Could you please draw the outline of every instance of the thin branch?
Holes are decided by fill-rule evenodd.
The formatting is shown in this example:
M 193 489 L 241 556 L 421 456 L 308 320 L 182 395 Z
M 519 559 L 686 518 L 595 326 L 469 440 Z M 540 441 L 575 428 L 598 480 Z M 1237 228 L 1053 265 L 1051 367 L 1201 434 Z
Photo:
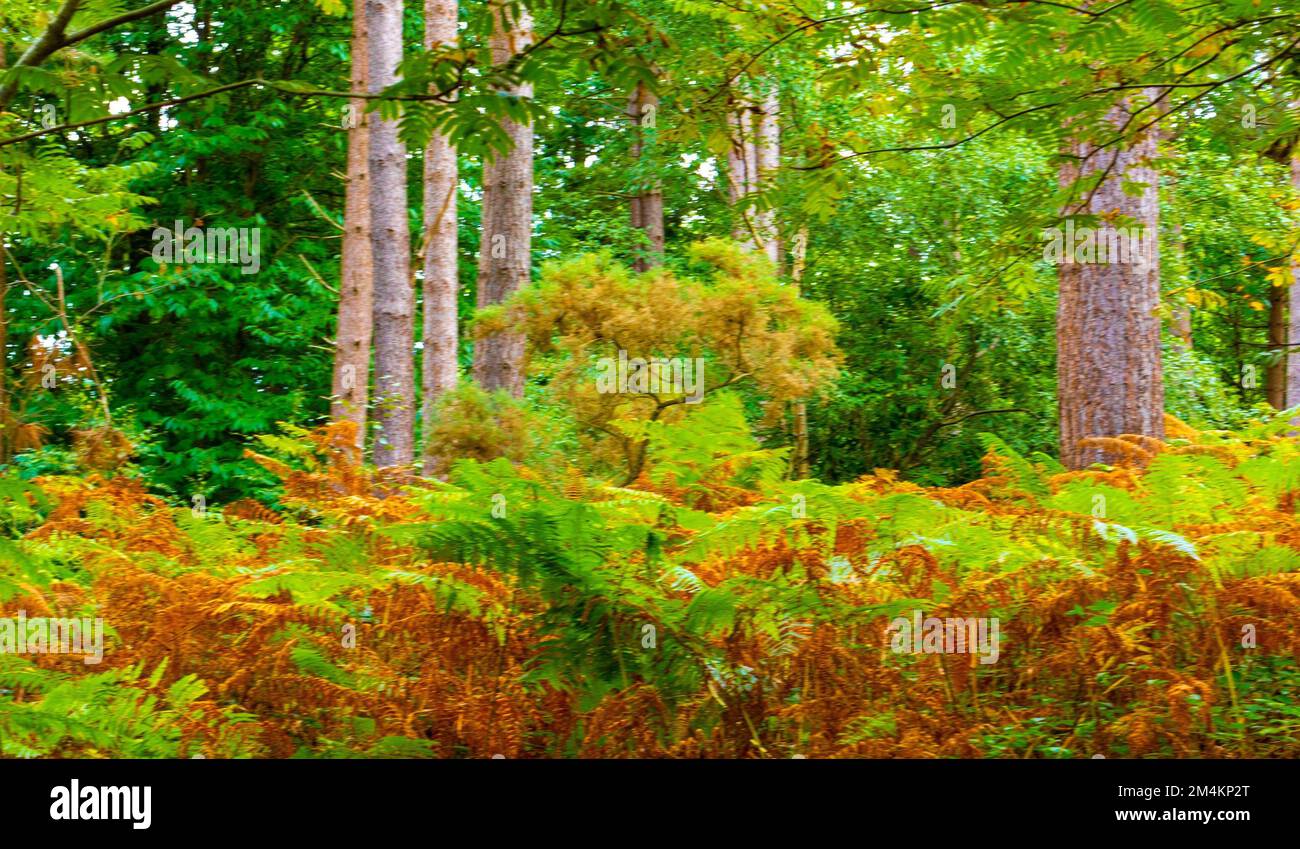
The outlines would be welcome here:
M 76 123 L 63 124 L 13 137 L 0 140 L 0 148 L 56 132 L 82 128 L 132 116 L 158 109 L 170 107 L 258 84 L 268 84 L 259 79 L 251 79 L 220 86 L 195 94 L 147 105 L 122 113 L 109 115 Z

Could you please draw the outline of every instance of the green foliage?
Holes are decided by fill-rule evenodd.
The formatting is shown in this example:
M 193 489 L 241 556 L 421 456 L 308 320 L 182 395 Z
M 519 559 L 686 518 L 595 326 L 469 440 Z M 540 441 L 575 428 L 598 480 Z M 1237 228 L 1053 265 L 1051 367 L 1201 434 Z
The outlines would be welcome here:
M 159 694 L 159 686 L 166 664 L 161 664 L 147 676 L 141 665 L 77 676 L 40 670 L 30 660 L 18 655 L 0 654 L 0 687 L 17 688 L 40 696 L 20 703 L 0 697 L 0 751 L 4 756 L 27 758 L 57 755 L 66 750 L 128 758 L 172 758 L 189 756 L 189 747 L 181 740 L 182 723 L 208 724 L 217 721 L 230 724 L 235 732 L 227 738 L 227 747 L 219 753 L 224 757 L 248 756 L 252 743 L 238 732 L 238 725 L 254 718 L 231 707 L 210 719 L 194 705 L 207 689 L 193 674 L 180 677 Z

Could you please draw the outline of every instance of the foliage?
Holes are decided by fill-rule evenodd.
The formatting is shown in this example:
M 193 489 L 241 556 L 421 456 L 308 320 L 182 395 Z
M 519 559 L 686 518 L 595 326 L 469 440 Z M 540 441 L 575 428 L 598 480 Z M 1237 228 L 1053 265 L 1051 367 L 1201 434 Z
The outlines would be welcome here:
M 103 617 L 109 646 L 101 666 L 71 656 L 0 653 L 0 755 L 8 757 L 542 757 L 855 757 L 1296 756 L 1300 738 L 1300 542 L 1296 413 L 1268 410 L 1264 379 L 1287 362 L 1268 325 L 1292 282 L 1299 202 L 1288 168 L 1300 131 L 1295 85 L 1295 0 L 1144 0 L 1138 3 L 536 0 L 534 45 L 502 66 L 491 63 L 489 4 L 463 3 L 460 43 L 407 50 L 395 85 L 368 102 L 368 111 L 400 120 L 415 207 L 420 148 L 438 131 L 458 147 L 460 365 L 467 366 L 475 334 L 518 325 L 532 342 L 525 399 L 487 394 L 466 380 L 419 422 L 434 476 L 364 466 L 347 426 L 324 427 L 340 273 L 351 24 L 341 0 L 192 0 L 98 29 L 129 10 L 119 0 L 83 0 L 64 31 L 87 36 L 25 66 L 61 5 L 50 0 L 7 0 L 0 16 L 0 615 Z M 1096 183 L 1060 181 L 1068 140 L 1120 146 L 1159 118 L 1161 306 L 1168 442 L 1124 434 L 1102 440 L 1124 463 L 1067 473 L 1056 460 L 1056 270 L 1043 260 L 1042 234 Z M 505 119 L 531 123 L 536 144 L 532 286 L 497 308 L 475 309 L 484 163 L 506 149 Z M 734 202 L 728 191 L 732 120 L 761 83 L 779 89 L 781 165 L 759 191 Z M 1006 641 L 1000 659 L 887 652 L 889 622 L 913 612 L 998 618 Z M 261 232 L 259 269 L 155 259 L 153 232 L 177 223 Z M 619 354 L 703 363 L 701 391 L 602 392 Z M 657 185 L 665 197 L 665 264 L 634 275 L 646 238 L 630 221 L 627 199 Z M 774 213 L 783 261 L 773 268 L 727 241 L 751 211 Z M 798 409 L 806 414 L 812 479 L 790 481 Z M 632 124 L 627 95 L 639 83 L 656 93 L 658 110 Z M 422 45 L 419 9 L 409 3 L 404 44 Z M 412 256 L 419 256 L 424 222 L 412 210 Z M 1124 127 L 1111 121 L 1121 103 L 1138 113 Z
M 1300 457 L 1281 416 L 1236 437 L 1170 422 L 1169 444 L 1130 439 L 1138 465 L 1066 473 L 988 436 L 984 477 L 956 488 L 923 488 L 882 472 L 839 487 L 763 474 L 724 481 L 710 453 L 684 447 L 635 490 L 613 487 L 573 469 L 558 477 L 500 460 L 456 463 L 447 482 L 421 481 L 388 499 L 375 495 L 383 482 L 353 460 L 348 427 L 276 437 L 267 444 L 289 460 L 254 455 L 285 482 L 280 513 L 246 502 L 200 513 L 171 507 L 128 478 L 50 476 L 0 489 L 20 537 L 0 557 L 0 613 L 104 617 L 109 635 L 102 667 L 58 654 L 4 655 L 0 675 L 0 734 L 6 756 L 61 756 L 598 757 L 876 757 L 1293 756 L 1300 731 L 1291 705 L 1300 654 Z M 1001 624 L 1001 658 L 986 666 L 973 655 L 887 652 L 889 621 L 917 609 L 934 616 L 996 616 Z M 719 429 L 707 418 L 672 442 L 685 447 Z M 744 467 L 744 450 L 721 461 Z
M 520 462 L 536 449 L 536 416 L 516 402 L 505 392 L 487 393 L 474 384 L 467 382 L 441 396 L 431 421 L 426 423 L 425 449 L 429 456 L 438 459 L 435 472 L 444 472 L 453 460 L 465 458 L 486 461 L 500 456 Z
M 576 418 L 592 458 L 623 469 L 628 483 L 640 475 L 650 431 L 656 424 L 680 420 L 696 404 L 708 405 L 713 394 L 730 387 L 746 390 L 755 403 L 778 416 L 786 401 L 812 396 L 835 375 L 839 357 L 834 345 L 835 323 L 819 304 L 799 299 L 793 289 L 778 284 L 763 259 L 741 253 L 734 245 L 715 240 L 696 244 L 691 255 L 713 273 L 708 283 L 658 268 L 635 276 L 600 254 L 546 267 L 540 284 L 520 292 L 498 312 L 482 311 L 477 321 L 479 332 L 490 332 L 505 322 L 524 327 L 549 395 Z

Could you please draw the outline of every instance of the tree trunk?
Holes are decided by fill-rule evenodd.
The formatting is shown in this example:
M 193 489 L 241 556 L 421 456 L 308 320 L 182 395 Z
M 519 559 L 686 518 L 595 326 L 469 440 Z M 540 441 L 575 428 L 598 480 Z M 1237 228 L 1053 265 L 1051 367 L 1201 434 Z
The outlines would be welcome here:
M 1127 147 L 1096 150 L 1086 142 L 1073 143 L 1070 151 L 1080 159 L 1061 168 L 1061 185 L 1072 184 L 1077 177 L 1109 169 L 1107 178 L 1073 211 L 1105 215 L 1124 214 L 1141 228 L 1141 262 L 1061 262 L 1058 270 L 1060 293 L 1057 326 L 1058 354 L 1058 395 L 1062 462 L 1072 470 L 1097 462 L 1116 462 L 1118 455 L 1097 447 L 1084 447 L 1079 443 L 1086 438 L 1138 434 L 1164 438 L 1160 324 L 1155 312 L 1159 302 L 1157 174 L 1149 163 L 1156 154 L 1156 135 L 1150 132 Z M 1137 198 L 1122 191 L 1124 182 L 1146 185 Z M 1128 115 L 1118 106 L 1111 118 L 1118 126 Z
M 768 85 L 760 110 L 756 116 L 756 160 L 759 191 L 770 192 L 775 188 L 780 156 L 779 123 L 780 98 L 778 86 L 773 82 Z M 781 248 L 776 221 L 776 210 L 769 200 L 765 208 L 756 216 L 758 236 L 761 248 L 771 262 L 776 273 L 781 273 Z
M 1192 306 L 1188 303 L 1183 303 L 1174 307 L 1172 317 L 1172 325 L 1171 329 L 1176 338 L 1176 344 L 1187 351 L 1193 350 L 1192 321 Z M 1172 228 L 1172 240 L 1177 256 L 1177 267 L 1182 270 L 1185 266 L 1185 242 L 1182 230 L 1182 222 L 1178 221 Z M 1186 282 L 1185 276 L 1182 282 Z
M 1269 285 L 1269 306 L 1268 341 L 1270 352 L 1275 358 L 1270 360 L 1266 374 L 1266 391 L 1268 403 L 1277 410 L 1284 410 L 1287 405 L 1287 385 L 1289 358 L 1286 354 L 1286 347 L 1288 330 L 1287 321 L 1287 301 L 1290 287 L 1285 288 Z
M 11 414 L 9 404 L 8 382 L 9 378 L 7 348 L 8 327 L 7 296 L 9 286 L 7 275 L 6 256 L 0 250 L 0 463 L 8 464 L 12 458 L 12 436 L 10 432 Z
M 728 172 L 731 202 L 740 210 L 740 218 L 734 231 L 733 236 L 747 251 L 762 251 L 779 271 L 780 247 L 776 228 L 775 209 L 748 201 L 750 197 L 772 188 L 779 164 L 779 90 L 775 84 L 768 84 L 760 102 L 756 102 L 748 93 L 736 91 L 735 106 L 729 116 L 731 143 L 728 153 Z
M 372 114 L 369 120 L 369 144 L 371 236 L 373 268 L 375 367 L 377 432 L 373 460 L 379 467 L 404 466 L 413 460 L 413 417 L 415 400 L 413 366 L 413 293 L 410 275 L 410 245 L 407 200 L 407 166 L 405 145 L 399 140 L 397 122 Z M 402 58 L 402 26 L 403 8 L 401 0 L 366 0 L 366 16 L 368 36 L 368 88 L 374 94 L 396 81 L 396 70 Z
M 533 127 L 506 120 L 503 127 L 512 144 L 509 151 L 493 156 L 484 166 L 482 208 L 482 233 L 477 282 L 477 305 L 481 308 L 500 303 L 529 282 L 531 266 Z M 525 338 L 523 332 L 510 329 L 486 335 L 476 341 L 473 368 L 475 380 L 487 391 L 505 389 L 516 397 L 523 397 Z M 493 30 L 490 42 L 493 64 L 502 66 L 532 42 L 532 21 L 526 9 L 498 0 L 492 0 Z M 508 88 L 507 95 L 530 99 L 533 86 L 525 83 Z
M 445 136 L 434 132 L 425 150 L 423 214 L 424 225 L 423 336 L 423 419 L 426 437 L 423 473 L 431 475 L 438 462 L 428 454 L 427 437 L 433 422 L 435 405 L 441 395 L 455 387 L 458 377 L 458 308 L 457 197 L 458 173 L 456 151 Z M 458 36 L 458 8 L 456 0 L 425 0 L 425 46 L 429 49 L 456 43 Z
M 364 451 L 367 415 L 372 318 L 372 281 L 369 210 L 368 151 L 368 118 L 363 97 L 349 103 L 348 122 L 347 181 L 345 191 L 344 229 L 341 256 L 341 273 L 331 397 L 331 417 L 333 421 L 348 420 L 357 424 L 356 444 L 359 452 Z M 355 3 L 351 48 L 351 91 L 365 94 L 367 85 L 367 56 L 364 0 Z
M 810 470 L 810 451 L 806 400 L 800 399 L 794 403 L 794 479 L 801 480 L 808 478 Z M 793 244 L 791 271 L 791 281 L 797 292 L 800 288 L 805 264 L 808 235 L 808 229 L 805 225 L 799 232 Z
M 1187 351 L 1193 350 L 1192 321 L 1192 307 L 1186 303 L 1175 308 L 1173 318 L 1173 331 L 1177 339 L 1177 344 Z
M 643 231 L 649 244 L 639 249 L 634 265 L 637 271 L 644 271 L 662 264 L 665 247 L 664 214 L 662 186 L 656 177 L 637 186 L 630 202 L 631 225 Z M 653 141 L 659 103 L 658 95 L 639 82 L 630 95 L 627 112 L 633 124 L 632 156 L 639 165 L 644 158 L 652 160 L 641 167 L 645 170 L 653 170 Z M 647 145 L 647 135 L 651 141 Z
M 748 95 L 737 90 L 734 94 L 734 106 L 728 117 L 730 136 L 730 145 L 728 151 L 728 172 L 729 200 L 741 215 L 733 231 L 733 237 L 747 250 L 754 250 L 757 245 L 753 214 L 745 205 L 746 199 L 758 190 L 758 164 L 752 117 L 753 105 Z
M 11 449 L 12 441 L 10 431 L 11 415 L 8 388 L 8 359 L 7 350 L 8 328 L 7 296 L 9 287 L 7 272 L 7 259 L 2 242 L 0 242 L 0 463 L 8 464 L 12 458 Z M 3 45 L 0 45 L 0 70 L 6 68 L 8 64 Z M 0 164 L 0 174 L 4 167 Z
M 756 104 L 747 94 L 736 91 L 736 107 L 729 115 L 731 142 L 728 154 L 728 172 L 731 202 L 740 207 L 741 219 L 733 235 L 746 251 L 760 251 L 769 259 L 776 274 L 781 272 L 781 250 L 776 223 L 776 209 L 767 202 L 759 209 L 745 208 L 745 201 L 751 196 L 774 187 L 779 165 L 779 86 L 767 80 L 761 103 Z M 805 479 L 809 473 L 809 440 L 806 402 L 801 399 L 793 403 L 794 453 L 792 472 L 796 479 Z M 792 281 L 797 291 L 801 281 L 806 248 L 807 232 L 805 228 L 796 242 Z
M 1289 346 L 1287 359 L 1287 385 L 1286 406 L 1300 405 L 1300 346 L 1300 330 L 1300 261 L 1292 260 L 1292 284 L 1289 288 L 1289 317 L 1287 339 Z M 1292 187 L 1295 191 L 1300 192 L 1300 155 L 1293 155 L 1290 161 L 1290 171 Z

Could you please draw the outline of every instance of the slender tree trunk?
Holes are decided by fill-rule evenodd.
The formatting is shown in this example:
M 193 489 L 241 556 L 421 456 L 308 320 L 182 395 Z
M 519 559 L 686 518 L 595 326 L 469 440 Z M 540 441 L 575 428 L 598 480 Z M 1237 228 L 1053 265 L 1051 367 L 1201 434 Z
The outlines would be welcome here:
M 1127 148 L 1096 150 L 1086 142 L 1073 143 L 1071 152 L 1080 159 L 1061 168 L 1063 186 L 1084 175 L 1108 170 L 1108 176 L 1076 211 L 1104 215 L 1123 214 L 1141 226 L 1141 262 L 1062 262 L 1059 267 L 1058 348 L 1058 395 L 1062 462 L 1070 468 L 1083 468 L 1095 462 L 1115 462 L 1118 456 L 1101 449 L 1079 444 L 1085 438 L 1138 434 L 1164 438 L 1160 323 L 1155 314 L 1159 299 L 1157 172 L 1149 165 L 1156 153 L 1156 134 L 1150 132 Z M 1138 197 L 1127 194 L 1123 188 L 1126 182 L 1146 185 Z M 1117 126 L 1127 117 L 1122 107 L 1111 115 Z
M 413 423 L 415 396 L 413 366 L 413 292 L 410 274 L 410 244 L 407 199 L 407 166 L 405 145 L 399 140 L 397 122 L 372 114 L 369 120 L 369 144 L 371 239 L 373 265 L 376 410 L 377 431 L 374 452 L 376 466 L 405 466 L 413 460 Z M 396 71 L 403 55 L 402 28 L 403 7 L 401 0 L 366 0 L 366 16 L 368 36 L 368 81 L 370 93 L 377 93 L 397 80 Z
M 736 89 L 734 93 L 734 107 L 728 115 L 730 142 L 728 153 L 728 174 L 729 198 L 733 206 L 738 208 L 740 216 L 733 231 L 733 236 L 747 251 L 756 249 L 755 229 L 752 212 L 744 206 L 746 199 L 758 190 L 758 164 L 752 117 L 753 105 L 748 95 Z
M 9 286 L 7 276 L 7 259 L 3 252 L 0 252 L 0 463 L 8 463 L 12 457 L 12 437 L 9 426 L 12 418 L 9 405 L 8 381 L 9 377 L 7 347 L 8 328 L 7 295 Z
M 1270 352 L 1276 356 L 1270 360 L 1266 374 L 1266 391 L 1268 403 L 1277 410 L 1284 410 L 1287 405 L 1287 389 L 1288 369 L 1290 357 L 1286 356 L 1286 347 L 1288 331 L 1287 318 L 1287 305 L 1290 287 L 1285 288 L 1269 285 L 1269 302 L 1268 341 Z
M 503 126 L 512 144 L 511 150 L 493 157 L 484 165 L 482 209 L 482 242 L 479 255 L 477 304 L 481 308 L 500 303 L 529 282 L 531 266 L 533 127 L 506 120 Z M 486 335 L 476 341 L 473 368 L 475 380 L 487 391 L 505 389 L 517 398 L 523 395 L 525 340 L 523 332 L 510 329 Z M 532 43 L 532 21 L 526 9 L 498 0 L 492 0 L 493 30 L 490 43 L 493 64 L 502 65 Z M 522 98 L 532 97 L 532 85 L 521 84 L 511 87 L 506 94 Z
M 9 288 L 7 266 L 7 256 L 0 237 L 0 463 L 8 463 L 12 458 L 13 435 L 10 429 L 13 418 L 10 408 L 8 358 L 7 350 L 8 328 L 7 293 Z M 0 46 L 0 70 L 8 65 L 3 46 Z M 4 168 L 0 165 L 0 174 Z
M 1173 330 L 1178 339 L 1178 344 L 1186 350 L 1192 350 L 1194 346 L 1192 332 L 1192 309 L 1190 305 L 1185 304 L 1176 308 L 1173 318 Z
M 759 190 L 767 192 L 774 188 L 780 161 L 779 116 L 780 104 L 779 89 L 775 82 L 769 82 L 759 111 L 756 116 L 756 164 Z M 776 221 L 776 208 L 770 204 L 756 216 L 758 236 L 761 242 L 760 246 L 779 275 L 782 253 Z
M 799 480 L 808 478 L 810 470 L 810 450 L 806 400 L 800 399 L 794 403 L 794 436 L 795 440 L 794 479 Z M 800 290 L 805 264 L 808 235 L 808 229 L 805 225 L 799 232 L 793 244 L 791 271 L 791 281 L 797 292 Z
M 1172 331 L 1177 339 L 1177 344 L 1185 350 L 1189 351 L 1193 349 L 1192 326 L 1192 306 L 1188 303 L 1183 303 L 1174 308 L 1172 318 Z M 1184 269 L 1185 243 L 1182 231 L 1182 221 L 1172 227 L 1172 240 L 1177 256 L 1177 268 Z
M 341 280 L 338 309 L 332 386 L 331 419 L 353 421 L 357 426 L 356 445 L 363 452 L 366 431 L 372 327 L 372 295 L 368 163 L 368 117 L 365 112 L 365 99 L 357 98 L 349 103 L 346 123 L 348 127 L 347 182 L 345 189 L 344 229 L 341 259 Z M 355 2 L 351 50 L 351 91 L 365 94 L 367 82 L 367 61 L 365 15 L 365 0 Z
M 640 250 L 634 264 L 636 270 L 643 271 L 662 264 L 665 247 L 664 212 L 662 188 L 657 177 L 637 186 L 630 202 L 631 225 L 644 232 L 649 245 Z M 640 164 L 643 159 L 651 160 L 640 167 L 650 171 L 653 165 L 653 143 L 659 103 L 658 95 L 639 82 L 630 95 L 627 112 L 633 125 L 632 157 Z
M 777 236 L 775 210 L 750 203 L 749 197 L 771 188 L 779 165 L 779 91 L 775 84 L 767 84 L 761 100 L 757 101 L 747 93 L 736 90 L 735 106 L 729 116 L 731 143 L 728 153 L 728 172 L 731 202 L 740 208 L 740 218 L 732 235 L 747 251 L 762 251 L 779 271 L 781 250 Z
M 8 328 L 7 296 L 9 287 L 7 273 L 7 258 L 0 238 L 0 463 L 8 463 L 12 457 L 10 447 L 12 443 L 9 424 L 12 418 L 9 405 L 8 382 L 9 377 L 7 348 Z M 0 44 L 0 71 L 9 66 L 4 46 Z M 0 174 L 4 168 L 0 165 Z
M 1289 317 L 1287 335 L 1288 348 L 1287 365 L 1287 385 L 1286 406 L 1300 405 L 1300 346 L 1300 317 L 1300 261 L 1292 260 L 1292 284 L 1289 288 Z M 1300 193 L 1300 155 L 1293 155 L 1290 161 L 1290 172 L 1292 188 Z
M 456 151 L 445 136 L 434 133 L 425 151 L 423 215 L 425 234 L 423 297 L 423 418 L 425 433 L 424 474 L 432 474 L 439 462 L 428 453 L 427 437 L 434 418 L 434 408 L 440 396 L 455 387 L 457 382 L 458 316 L 457 194 L 458 174 Z M 456 0 L 425 0 L 425 45 L 428 49 L 456 43 L 458 38 L 458 6 Z
M 740 222 L 733 235 L 746 251 L 761 251 L 770 261 L 775 272 L 780 274 L 782 252 L 776 224 L 776 209 L 770 205 L 759 209 L 744 209 L 744 203 L 749 196 L 772 189 L 778 172 L 780 157 L 779 121 L 779 88 L 773 81 L 765 81 L 761 102 L 757 103 L 745 93 L 736 92 L 736 107 L 729 115 L 731 143 L 728 153 L 728 176 L 732 205 L 742 206 Z M 806 400 L 800 399 L 793 404 L 795 450 L 792 472 L 796 479 L 805 479 L 809 473 L 809 441 Z M 793 284 L 797 291 L 801 282 L 806 252 L 807 229 L 803 228 L 795 245 L 795 256 L 791 271 Z

